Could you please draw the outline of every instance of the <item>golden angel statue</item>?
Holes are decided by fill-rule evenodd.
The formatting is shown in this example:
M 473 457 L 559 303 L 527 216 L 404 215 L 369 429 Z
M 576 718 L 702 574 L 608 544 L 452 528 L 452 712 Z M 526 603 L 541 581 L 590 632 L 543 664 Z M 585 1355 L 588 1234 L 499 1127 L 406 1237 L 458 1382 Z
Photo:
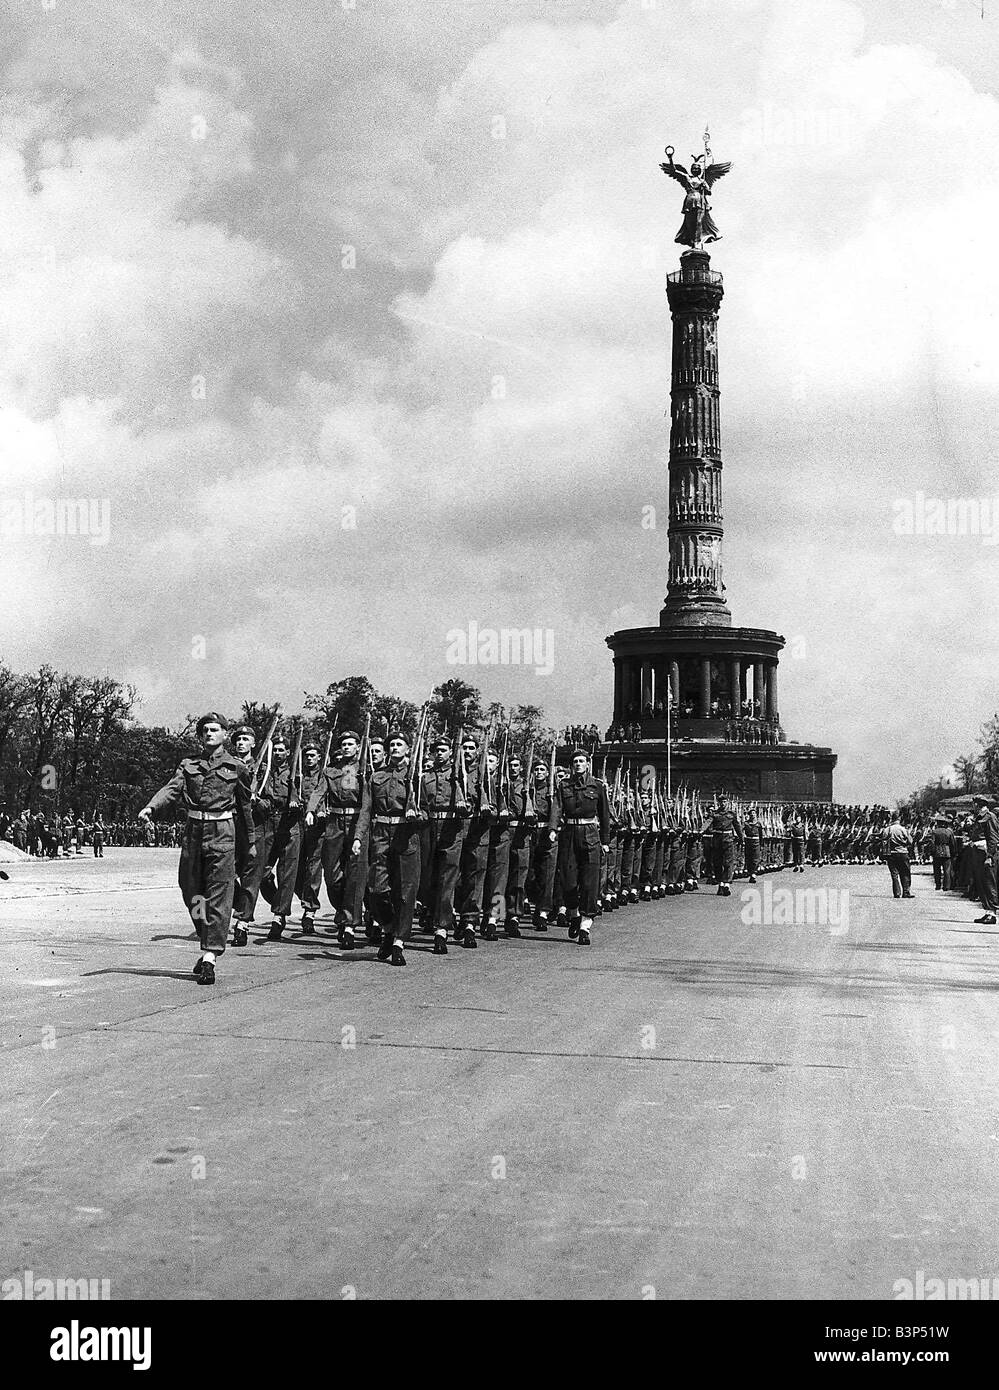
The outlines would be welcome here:
M 674 147 L 668 145 L 665 150 L 669 162 L 660 164 L 662 171 L 682 185 L 685 191 L 683 206 L 683 223 L 674 241 L 700 250 L 702 242 L 713 242 L 720 239 L 720 233 L 711 215 L 708 195 L 714 183 L 731 169 L 731 162 L 712 163 L 706 130 L 704 156 L 693 155 L 689 173 L 684 166 L 673 163 Z

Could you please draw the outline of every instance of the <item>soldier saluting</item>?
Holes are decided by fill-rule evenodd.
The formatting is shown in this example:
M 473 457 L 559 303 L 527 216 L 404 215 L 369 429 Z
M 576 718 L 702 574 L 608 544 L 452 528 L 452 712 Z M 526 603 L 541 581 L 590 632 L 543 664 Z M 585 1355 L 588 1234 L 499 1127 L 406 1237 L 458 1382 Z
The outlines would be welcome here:
M 215 984 L 215 959 L 225 951 L 237 868 L 243 874 L 254 858 L 249 772 L 245 764 L 225 748 L 226 721 L 213 711 L 200 717 L 195 730 L 203 748 L 200 757 L 184 759 L 171 779 L 138 814 L 148 826 L 156 813 L 181 804 L 186 812 L 178 876 L 184 901 L 199 934 L 203 954 L 193 970 L 200 984 Z M 241 862 L 237 866 L 237 845 Z
M 712 874 L 718 881 L 718 896 L 731 896 L 731 881 L 734 871 L 736 846 L 743 846 L 743 832 L 738 816 L 729 807 L 725 793 L 717 795 L 715 808 L 709 813 L 702 828 L 702 834 L 711 835 L 711 852 Z
M 563 899 L 570 914 L 569 937 L 579 936 L 580 945 L 589 945 L 596 909 L 602 851 L 607 854 L 610 837 L 610 811 L 606 786 L 588 771 L 588 754 L 578 747 L 572 753 L 572 774 L 556 788 L 549 814 L 550 839 L 559 843 L 558 869 L 561 880 Z

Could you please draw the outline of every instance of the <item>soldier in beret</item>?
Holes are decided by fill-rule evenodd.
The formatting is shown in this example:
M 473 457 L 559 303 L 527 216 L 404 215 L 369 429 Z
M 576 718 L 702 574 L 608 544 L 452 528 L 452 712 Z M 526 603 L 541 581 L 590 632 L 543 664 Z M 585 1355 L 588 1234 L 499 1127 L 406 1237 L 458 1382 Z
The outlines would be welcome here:
M 359 765 L 360 741 L 356 731 L 345 729 L 339 734 L 337 756 L 319 774 L 307 800 L 306 827 L 320 836 L 321 867 L 333 912 L 341 950 L 353 950 L 355 943 L 355 933 L 361 921 L 362 901 L 368 870 L 368 841 L 370 818 L 370 794 L 364 771 Z
M 246 765 L 251 783 L 251 812 L 253 827 L 254 864 L 265 864 L 265 856 L 263 849 L 263 818 L 257 814 L 255 800 L 252 794 L 252 776 L 256 738 L 254 731 L 249 725 L 243 724 L 233 730 L 231 739 L 234 755 Z M 246 927 L 241 912 L 245 890 L 241 881 L 237 881 L 233 899 L 232 944 L 236 947 L 246 946 L 248 938 Z M 237 860 L 245 858 L 237 845 Z M 247 918 L 252 921 L 252 904 Z M 252 877 L 253 871 L 252 867 L 247 877 Z M 237 824 L 237 836 L 241 832 Z
M 755 810 L 751 809 L 747 814 L 744 834 L 745 870 L 750 883 L 756 883 L 762 845 L 762 829 Z
M 557 855 L 547 829 L 551 806 L 548 781 L 548 768 L 542 759 L 535 759 L 533 770 L 532 799 L 536 816 L 535 824 L 530 836 L 531 856 L 526 892 L 533 905 L 532 924 L 537 931 L 547 932 L 552 908 Z
M 434 741 L 434 763 L 421 780 L 421 807 L 427 818 L 423 841 L 424 861 L 422 868 L 423 893 L 434 935 L 433 954 L 447 954 L 447 934 L 453 928 L 456 944 L 461 936 L 454 907 L 466 828 L 470 815 L 470 808 L 460 767 L 456 767 L 450 740 L 444 734 Z
M 710 836 L 712 868 L 712 876 L 718 883 L 718 896 L 731 896 L 731 880 L 734 874 L 736 849 L 742 847 L 743 833 L 738 816 L 729 808 L 726 794 L 718 793 L 714 810 L 709 812 L 702 828 L 702 834 Z
M 462 743 L 468 798 L 471 814 L 467 825 L 461 858 L 458 893 L 458 902 L 461 931 L 461 945 L 468 950 L 477 947 L 476 932 L 481 923 L 484 885 L 489 853 L 489 809 L 482 809 L 482 770 L 477 742 L 471 734 L 466 734 Z
M 410 936 L 420 877 L 420 813 L 410 785 L 409 770 L 410 751 L 408 738 L 401 730 L 394 730 L 387 736 L 388 760 L 385 766 L 373 772 L 370 779 L 371 806 L 372 911 L 383 932 L 378 958 L 399 966 L 406 966 L 404 947 Z
M 302 836 L 295 887 L 295 893 L 303 905 L 302 932 L 307 935 L 315 933 L 314 919 L 319 909 L 322 871 L 323 825 L 318 825 L 306 815 Z M 303 806 L 307 808 L 321 778 L 321 750 L 315 742 L 310 741 L 303 744 L 300 798 Z
M 141 820 L 150 826 L 155 813 L 182 805 L 186 816 L 179 868 L 179 884 L 187 908 L 199 934 L 202 954 L 193 971 L 200 984 L 214 984 L 216 959 L 225 952 L 237 870 L 243 873 L 253 860 L 253 828 L 250 813 L 250 787 L 247 766 L 225 748 L 226 721 L 214 711 L 200 717 L 195 728 L 202 748 L 201 757 L 184 759 L 168 784 L 138 813 Z M 241 863 L 237 863 L 237 844 L 242 844 Z M 242 827 L 237 838 L 237 821 Z
M 609 853 L 610 813 L 606 786 L 588 772 L 589 758 L 584 749 L 576 748 L 572 753 L 572 774 L 558 786 L 549 815 L 549 833 L 552 843 L 559 842 L 558 866 L 564 900 L 569 914 L 568 933 L 571 939 L 578 936 L 580 944 L 589 946 L 597 902 L 597 893 L 602 852 Z

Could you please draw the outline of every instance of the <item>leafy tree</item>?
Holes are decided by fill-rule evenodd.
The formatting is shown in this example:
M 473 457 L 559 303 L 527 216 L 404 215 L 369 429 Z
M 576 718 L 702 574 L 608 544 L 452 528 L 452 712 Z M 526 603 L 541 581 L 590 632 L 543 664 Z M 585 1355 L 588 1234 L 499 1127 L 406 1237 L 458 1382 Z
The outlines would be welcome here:
M 378 693 L 366 676 L 354 675 L 330 684 L 323 694 L 306 694 L 305 710 L 314 712 L 327 728 L 335 721 L 340 729 L 350 728 L 360 732 L 368 712 L 379 698 Z
M 431 697 L 430 710 L 437 727 L 451 733 L 462 726 L 474 726 L 482 720 L 481 696 L 478 689 L 457 676 L 448 680 L 435 687 Z

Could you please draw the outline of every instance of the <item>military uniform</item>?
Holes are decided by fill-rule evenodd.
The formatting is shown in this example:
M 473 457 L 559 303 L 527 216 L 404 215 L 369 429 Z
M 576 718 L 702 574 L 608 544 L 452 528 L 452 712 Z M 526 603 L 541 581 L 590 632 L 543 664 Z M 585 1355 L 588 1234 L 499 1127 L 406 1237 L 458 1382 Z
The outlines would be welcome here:
M 803 872 L 803 866 L 805 843 L 805 831 L 801 822 L 796 817 L 790 826 L 789 835 L 792 862 L 795 872 Z
M 420 878 L 420 819 L 418 814 L 406 815 L 408 792 L 408 766 L 405 761 L 397 765 L 388 764 L 370 775 L 370 791 L 372 890 L 372 912 L 383 933 L 383 941 L 379 953 L 381 959 L 392 959 L 393 964 L 404 965 L 403 945 L 410 937 Z
M 181 849 L 178 880 L 185 903 L 198 930 L 203 950 L 219 955 L 224 953 L 232 908 L 237 863 L 237 824 L 241 830 L 240 842 L 248 847 L 252 842 L 249 775 L 244 763 L 220 746 L 210 756 L 184 759 L 169 783 L 154 796 L 147 807 L 153 814 L 181 805 L 187 816 Z
M 531 857 L 533 836 L 537 823 L 537 814 L 532 800 L 528 796 L 524 779 L 520 778 L 508 787 L 509 835 L 508 867 L 505 892 L 504 925 L 507 935 L 519 935 L 519 923 L 524 911 L 524 898 Z
M 492 804 L 483 805 L 480 769 L 466 769 L 468 798 L 472 813 L 467 825 L 461 856 L 458 895 L 458 903 L 463 945 L 474 945 L 475 933 L 481 924 L 485 878 L 489 860 L 491 819 L 495 812 L 495 794 Z
M 485 939 L 497 939 L 496 926 L 501 919 L 505 922 L 505 899 L 509 869 L 511 838 L 511 814 L 505 791 L 501 789 L 498 768 L 490 774 L 491 790 L 488 796 L 484 791 L 480 803 L 483 813 L 488 812 L 488 848 L 483 886 L 483 909 L 487 916 L 487 922 L 482 934 Z M 518 930 L 509 934 L 520 935 Z
M 533 782 L 532 795 L 537 820 L 530 836 L 531 854 L 526 892 L 534 906 L 533 924 L 540 929 L 547 930 L 547 921 L 553 908 L 554 882 L 557 859 L 556 847 L 552 842 L 547 828 L 551 806 L 551 799 L 547 779 Z
M 303 914 L 302 923 L 304 933 L 311 934 L 314 930 L 314 919 L 320 907 L 320 890 L 323 876 L 322 857 L 324 834 L 324 824 L 314 824 L 303 823 L 302 835 L 295 886 L 295 894 L 302 904 Z M 300 793 L 301 804 L 307 809 L 323 775 L 318 765 L 310 772 L 303 762 Z
M 321 771 L 315 785 L 308 796 L 307 810 L 315 819 L 314 825 L 306 828 L 315 833 L 318 840 L 321 870 L 337 927 L 341 946 L 349 950 L 353 944 L 353 936 L 361 921 L 362 902 L 367 875 L 371 796 L 357 759 L 347 760 L 339 758 Z M 360 841 L 360 852 L 356 856 L 352 853 L 354 841 Z M 318 887 L 314 895 L 318 906 Z
M 744 839 L 745 871 L 751 881 L 755 880 L 759 868 L 763 837 L 761 824 L 752 818 L 747 820 L 744 829 Z
M 434 953 L 445 954 L 448 929 L 453 928 L 456 942 L 461 936 L 455 911 L 455 897 L 458 887 L 463 844 L 470 815 L 468 800 L 461 783 L 460 773 L 451 761 L 444 767 L 431 768 L 424 774 L 421 783 L 420 806 L 428 819 L 422 834 L 423 859 L 420 894 L 429 916 L 429 923 L 434 933 Z
M 741 824 L 735 812 L 727 808 L 710 812 L 702 832 L 710 837 L 712 878 L 718 882 L 720 895 L 727 895 L 730 891 L 730 883 L 734 874 L 736 849 L 741 846 L 743 837 Z
M 588 773 L 573 773 L 557 790 L 549 813 L 549 828 L 559 832 L 558 872 L 567 909 L 575 917 L 592 918 L 596 911 L 600 864 L 601 845 L 608 842 L 610 831 L 610 808 L 605 784 Z

